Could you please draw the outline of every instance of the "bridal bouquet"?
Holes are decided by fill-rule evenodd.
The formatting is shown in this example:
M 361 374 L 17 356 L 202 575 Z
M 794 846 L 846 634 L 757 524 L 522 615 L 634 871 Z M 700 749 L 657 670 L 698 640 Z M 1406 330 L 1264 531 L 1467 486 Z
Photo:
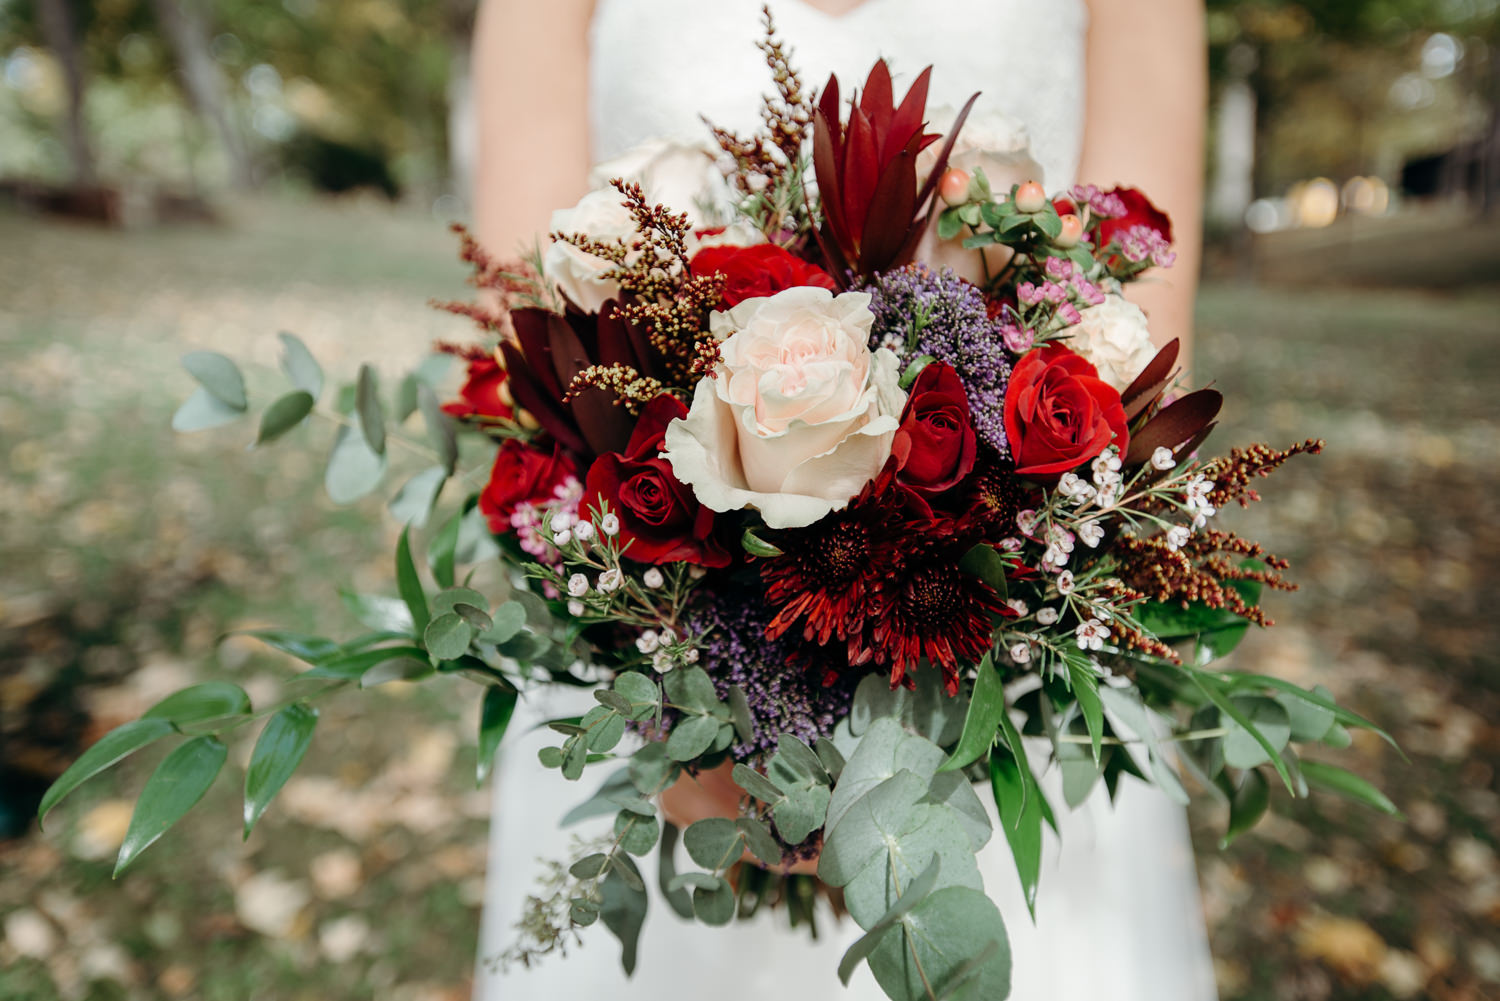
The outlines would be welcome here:
M 246 835 L 303 757 L 318 719 L 312 701 L 336 688 L 458 675 L 481 685 L 480 779 L 521 697 L 543 685 L 590 689 L 588 712 L 549 723 L 558 740 L 539 759 L 569 782 L 605 772 L 571 819 L 613 815 L 610 834 L 581 845 L 530 903 L 512 959 L 531 963 L 599 920 L 620 939 L 628 973 L 650 896 L 636 857 L 659 855 L 658 895 L 678 914 L 717 926 L 774 905 L 800 924 L 824 894 L 866 931 L 837 968 L 844 981 L 862 960 L 890 998 L 1003 998 L 1011 961 L 1001 913 L 984 891 L 975 854 L 995 833 L 976 785 L 992 798 L 1029 901 L 1035 899 L 1043 834 L 1056 813 L 1131 775 L 1185 802 L 1183 774 L 1229 804 L 1228 837 L 1256 823 L 1278 782 L 1296 797 L 1322 786 L 1390 810 L 1385 798 L 1353 775 L 1302 755 L 1372 724 L 1335 704 L 1325 690 L 1215 667 L 1252 625 L 1270 625 L 1257 601 L 1263 588 L 1289 589 L 1282 560 L 1216 524 L 1221 509 L 1257 500 L 1256 481 L 1320 442 L 1203 453 L 1222 397 L 1178 384 L 1176 343 L 1153 349 L 1145 316 L 1121 292 L 1145 271 L 1171 265 L 1171 222 L 1136 189 L 1083 186 L 1049 196 L 1037 182 L 1004 183 L 965 136 L 966 106 L 941 133 L 928 131 L 925 71 L 899 101 L 883 61 L 847 103 L 832 78 L 814 103 L 768 25 L 764 51 L 776 82 L 757 135 L 714 130 L 719 159 L 663 147 L 555 218 L 549 245 L 527 265 L 503 266 L 464 235 L 464 255 L 487 299 L 446 307 L 476 320 L 484 341 L 441 348 L 467 363 L 467 381 L 446 405 L 423 372 L 401 384 L 395 425 L 421 412 L 436 461 L 401 487 L 390 508 L 409 525 L 395 552 L 396 597 L 345 596 L 370 633 L 345 641 L 266 630 L 253 635 L 308 664 L 287 701 L 256 711 L 239 687 L 216 681 L 181 691 L 94 745 L 49 791 L 42 814 L 84 781 L 157 739 L 180 740 L 146 784 L 118 859 L 121 870 L 183 815 L 219 775 L 234 730 L 269 715 L 245 770 Z M 368 366 L 329 411 L 340 426 L 326 473 L 329 493 L 344 502 L 375 489 L 385 471 L 390 417 Z M 201 386 L 174 419 L 186 431 L 228 422 L 249 409 L 239 368 L 224 356 L 197 352 L 185 361 Z M 315 413 L 325 378 L 300 340 L 283 334 L 289 389 L 262 413 L 257 444 L 283 436 Z M 693 780 L 732 789 L 733 810 L 677 829 L 660 796 Z M 461 496 L 419 560 L 411 542 L 450 483 Z M 482 594 L 458 567 L 499 557 L 511 587 Z M 662 204 L 654 192 L 683 178 L 709 180 L 688 204 Z M 477 453 L 488 482 L 466 497 L 458 460 Z M 1049 801 L 1036 776 L 1060 769 L 1063 802 Z

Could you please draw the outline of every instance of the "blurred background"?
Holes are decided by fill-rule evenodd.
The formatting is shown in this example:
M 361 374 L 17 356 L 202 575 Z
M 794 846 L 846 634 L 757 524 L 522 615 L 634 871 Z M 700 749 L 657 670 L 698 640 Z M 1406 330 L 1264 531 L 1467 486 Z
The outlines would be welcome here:
M 240 844 L 234 783 L 221 785 L 120 883 L 108 877 L 150 754 L 83 788 L 38 832 L 32 816 L 39 793 L 79 750 L 171 689 L 201 678 L 228 677 L 267 700 L 294 667 L 251 641 L 217 641 L 229 629 L 268 624 L 347 635 L 335 589 L 385 589 L 394 530 L 376 500 L 336 509 L 320 490 L 327 429 L 301 430 L 306 446 L 245 453 L 246 428 L 175 437 L 167 420 L 192 387 L 177 356 L 208 347 L 251 361 L 251 390 L 274 381 L 277 330 L 296 331 L 341 381 L 369 357 L 394 376 L 419 361 L 435 338 L 466 339 L 467 326 L 424 305 L 464 293 L 447 221 L 467 216 L 469 0 L 0 0 L 0 699 L 0 999 L 460 999 L 468 996 L 482 892 L 488 791 L 473 789 L 472 692 L 434 684 L 333 700 L 309 760 L 247 843 Z M 1206 276 L 1199 308 L 1200 366 L 1229 398 L 1220 444 L 1328 438 L 1324 456 L 1296 462 L 1266 486 L 1273 506 L 1225 515 L 1292 561 L 1303 593 L 1272 600 L 1277 627 L 1249 639 L 1238 664 L 1317 684 L 1392 730 L 1411 760 L 1360 734 L 1338 761 L 1377 782 L 1407 814 L 1402 822 L 1329 797 L 1288 805 L 1221 854 L 1222 808 L 1205 800 L 1192 813 L 1221 992 L 1226 1001 L 1500 998 L 1500 627 L 1500 17 L 1495 0 L 1210 0 L 1208 10 L 1212 83 Z

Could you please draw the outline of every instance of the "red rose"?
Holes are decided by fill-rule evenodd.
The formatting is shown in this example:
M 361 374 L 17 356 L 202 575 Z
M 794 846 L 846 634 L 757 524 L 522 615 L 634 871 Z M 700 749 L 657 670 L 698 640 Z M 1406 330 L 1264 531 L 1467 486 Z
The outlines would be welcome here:
M 700 504 L 691 489 L 676 479 L 667 460 L 659 456 L 667 426 L 674 419 L 687 416 L 687 407 L 675 397 L 663 393 L 646 405 L 624 452 L 600 454 L 588 471 L 583 511 L 598 510 L 604 501 L 620 520 L 620 540 L 630 543 L 624 554 L 635 561 L 657 564 L 682 561 L 713 567 L 726 566 L 731 560 L 728 552 L 714 534 L 714 512 Z
M 791 287 L 810 286 L 835 290 L 835 284 L 827 273 L 776 245 L 767 243 L 749 247 L 719 246 L 705 248 L 694 255 L 690 262 L 690 270 L 695 277 L 718 272 L 725 275 L 727 280 L 721 308 L 728 309 L 749 298 L 769 296 Z
M 976 455 L 976 435 L 972 424 L 966 390 L 951 365 L 931 362 L 922 370 L 911 389 L 892 449 L 900 464 L 899 480 L 919 493 L 930 496 L 949 489 L 965 478 L 974 467 Z
M 1172 242 L 1172 227 L 1169 217 L 1152 203 L 1143 193 L 1133 188 L 1119 187 L 1105 193 L 1119 197 L 1127 212 L 1122 216 L 1106 218 L 1099 221 L 1097 248 L 1106 248 L 1116 234 L 1135 226 L 1146 226 L 1159 232 L 1168 243 Z
M 1004 409 L 1006 432 L 1017 474 L 1042 479 L 1056 477 L 1101 454 L 1113 442 L 1123 455 L 1128 446 L 1127 424 L 1119 392 L 1100 379 L 1094 366 L 1061 344 L 1051 343 L 1026 355 L 1014 367 L 1006 393 Z
M 528 501 L 539 505 L 549 503 L 556 498 L 556 488 L 578 474 L 571 459 L 556 446 L 550 451 L 543 451 L 526 445 L 516 439 L 506 439 L 500 446 L 489 481 L 480 496 L 479 507 L 494 534 L 508 534 L 512 528 L 510 519 L 517 506 Z
M 508 391 L 504 389 L 507 378 L 506 370 L 491 356 L 469 360 L 466 381 L 460 390 L 460 399 L 443 404 L 442 410 L 449 415 L 460 419 L 473 416 L 509 418 L 513 416 L 513 402 Z

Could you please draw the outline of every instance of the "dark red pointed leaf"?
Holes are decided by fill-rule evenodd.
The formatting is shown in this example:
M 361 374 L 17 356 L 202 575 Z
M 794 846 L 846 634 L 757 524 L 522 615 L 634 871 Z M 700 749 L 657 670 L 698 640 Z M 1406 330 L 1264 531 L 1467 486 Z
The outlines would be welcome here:
M 520 351 L 528 361 L 541 388 L 554 398 L 561 398 L 563 388 L 557 381 L 551 356 L 550 331 L 551 321 L 557 317 L 549 311 L 537 308 L 522 308 L 513 311 L 511 317 Z
M 587 452 L 594 455 L 622 451 L 629 439 L 630 421 L 622 419 L 625 411 L 615 405 L 615 394 L 599 388 L 589 388 L 581 391 L 568 404 L 578 428 L 588 446 Z M 593 360 L 571 325 L 558 318 L 551 328 L 553 358 L 557 376 L 565 386 L 571 387 L 576 376 L 592 364 Z
M 976 92 L 966 103 L 957 116 L 945 139 L 934 166 L 917 197 L 916 202 L 918 206 L 927 206 L 922 226 L 925 230 L 935 206 L 935 197 L 938 184 L 947 167 L 948 160 L 957 138 L 974 104 L 980 95 Z
M 814 142 L 814 165 L 823 215 L 832 238 L 841 249 L 850 246 L 849 230 L 843 214 L 842 185 L 835 142 L 835 137 L 839 127 L 837 118 L 829 119 L 821 108 L 815 115 Z M 836 88 L 836 79 L 830 85 Z
M 1174 453 L 1174 457 L 1179 463 L 1191 456 L 1204 442 L 1216 427 L 1218 422 L 1211 422 L 1184 444 L 1178 447 Z
M 1135 465 L 1147 461 L 1158 447 L 1175 448 L 1197 435 L 1215 419 L 1222 405 L 1222 394 L 1213 389 L 1203 389 L 1186 395 L 1165 407 L 1132 436 L 1125 460 L 1127 465 Z
M 859 107 L 868 119 L 882 127 L 887 125 L 894 106 L 893 86 L 888 66 L 883 58 L 876 62 L 867 78 L 864 90 L 859 101 Z
M 863 244 L 862 225 L 868 214 L 870 204 L 880 177 L 880 162 L 877 137 L 871 122 L 860 110 L 854 108 L 851 112 L 844 155 L 842 205 L 850 237 L 850 250 Z
M 909 148 L 901 152 L 883 172 L 863 224 L 858 269 L 863 274 L 869 275 L 886 269 L 902 250 L 916 210 L 916 156 L 913 149 Z
M 509 341 L 503 341 L 500 346 L 507 373 L 507 383 L 518 405 L 532 415 L 543 429 L 565 448 L 578 453 L 588 453 L 587 444 L 578 432 L 571 415 L 560 403 L 557 395 L 544 388 L 516 345 Z
M 1174 339 L 1163 347 L 1121 395 L 1127 421 L 1132 421 L 1158 399 L 1172 378 L 1174 366 L 1180 351 L 1180 340 Z
M 912 136 L 921 134 L 926 115 L 926 105 L 932 69 L 930 65 L 921 73 L 908 91 L 901 105 L 892 115 L 889 128 L 889 136 L 884 152 L 887 157 L 906 144 Z

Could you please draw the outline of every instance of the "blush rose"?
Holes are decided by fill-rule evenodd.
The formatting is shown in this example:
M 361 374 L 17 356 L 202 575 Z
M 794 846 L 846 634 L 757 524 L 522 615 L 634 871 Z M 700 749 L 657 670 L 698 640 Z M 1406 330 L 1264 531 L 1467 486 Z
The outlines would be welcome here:
M 749 299 L 730 310 L 713 313 L 710 329 L 720 338 L 720 361 L 712 377 L 699 380 L 687 418 L 672 421 L 665 435 L 665 455 L 678 479 L 688 484 L 705 507 L 722 512 L 754 507 L 772 528 L 802 527 L 847 504 L 880 470 L 889 455 L 906 395 L 899 389 L 898 360 L 888 349 L 871 352 L 868 346 L 873 320 L 868 292 L 836 295 L 824 288 L 795 287 L 765 298 Z

